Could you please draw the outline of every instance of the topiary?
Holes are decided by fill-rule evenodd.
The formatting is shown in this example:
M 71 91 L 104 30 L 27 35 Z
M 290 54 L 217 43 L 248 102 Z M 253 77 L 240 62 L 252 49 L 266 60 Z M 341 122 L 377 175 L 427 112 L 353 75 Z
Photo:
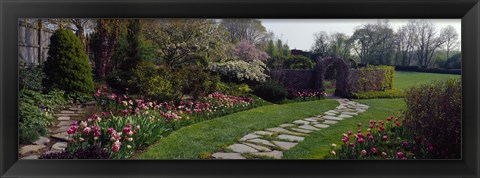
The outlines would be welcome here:
M 287 97 L 288 93 L 284 86 L 274 81 L 268 81 L 257 85 L 254 89 L 254 94 L 260 97 L 265 100 L 275 103 L 279 103 L 281 102 Z
M 47 61 L 45 62 L 44 71 L 47 77 L 43 81 L 45 86 L 50 89 L 55 88 L 63 90 L 69 93 L 76 93 L 76 92 L 89 94 L 94 92 L 94 85 L 92 73 L 92 69 L 88 62 L 88 58 L 79 39 L 72 31 L 65 29 L 58 29 L 52 36 L 51 35 Z
M 284 61 L 283 67 L 287 69 L 302 70 L 304 70 L 313 69 L 313 68 L 315 64 L 313 61 L 308 58 L 304 56 L 298 55 L 294 55 L 289 57 Z

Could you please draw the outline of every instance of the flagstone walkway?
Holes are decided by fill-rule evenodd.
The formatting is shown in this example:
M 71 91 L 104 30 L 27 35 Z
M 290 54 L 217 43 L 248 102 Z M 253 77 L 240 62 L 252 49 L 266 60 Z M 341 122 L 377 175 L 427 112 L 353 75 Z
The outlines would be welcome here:
M 369 106 L 342 98 L 332 98 L 337 100 L 340 105 L 333 110 L 329 110 L 322 115 L 296 120 L 291 123 L 282 124 L 277 127 L 269 128 L 260 131 L 256 131 L 248 134 L 239 139 L 237 143 L 229 146 L 222 152 L 218 152 L 211 155 L 215 159 L 256 159 L 260 158 L 281 159 L 283 158 L 283 152 L 292 148 L 305 139 L 310 134 L 324 129 L 345 119 L 351 118 L 361 113 L 366 112 Z

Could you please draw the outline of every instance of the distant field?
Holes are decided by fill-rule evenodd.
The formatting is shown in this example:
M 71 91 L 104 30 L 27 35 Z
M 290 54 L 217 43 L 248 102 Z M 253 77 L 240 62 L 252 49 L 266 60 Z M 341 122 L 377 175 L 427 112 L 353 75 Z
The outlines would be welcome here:
M 461 78 L 461 75 L 447 74 L 426 73 L 418 72 L 417 72 L 396 71 L 395 70 L 394 79 L 394 88 L 403 89 L 405 89 L 412 86 L 417 85 L 428 83 L 429 83 L 435 80 L 442 80 L 450 78 Z

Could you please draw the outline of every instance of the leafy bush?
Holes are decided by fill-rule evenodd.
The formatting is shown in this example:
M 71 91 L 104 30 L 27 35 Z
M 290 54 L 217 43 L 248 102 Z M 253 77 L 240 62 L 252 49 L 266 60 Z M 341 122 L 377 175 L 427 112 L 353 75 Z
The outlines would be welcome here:
M 299 55 L 292 55 L 285 60 L 283 66 L 287 69 L 304 70 L 313 69 L 314 65 L 315 65 L 314 62 L 307 57 Z
M 398 89 L 390 89 L 392 90 L 378 91 L 368 91 L 364 92 L 352 93 L 350 94 L 349 98 L 360 99 L 366 99 L 385 98 L 401 98 L 405 95 L 403 91 Z
M 20 90 L 25 89 L 37 91 L 42 91 L 43 89 L 42 82 L 45 78 L 46 76 L 44 72 L 43 71 L 43 66 L 32 66 L 30 67 L 21 67 L 19 70 L 19 84 Z
M 93 93 L 94 87 L 92 72 L 92 68 L 88 62 L 88 58 L 83 49 L 83 46 L 81 42 L 72 31 L 65 29 L 58 29 L 52 36 L 51 35 L 47 61 L 45 62 L 44 71 L 47 77 L 44 81 L 45 86 L 49 88 L 54 88 L 63 90 L 69 93 Z
M 260 97 L 265 100 L 275 103 L 279 103 L 281 102 L 287 97 L 288 93 L 284 86 L 274 81 L 268 81 L 255 86 L 254 90 L 254 94 Z
M 210 71 L 220 74 L 224 78 L 230 82 L 239 82 L 237 83 L 246 82 L 264 82 L 269 76 L 265 74 L 266 70 L 266 66 L 262 61 L 255 60 L 251 62 L 239 61 L 230 61 L 223 63 L 213 63 L 208 66 Z
M 53 111 L 57 109 L 62 107 L 70 102 L 64 98 L 64 91 L 52 91 L 47 94 L 43 94 L 39 92 L 24 89 L 19 92 L 19 139 L 20 143 L 28 143 L 37 139 L 41 135 L 45 135 L 47 132 L 46 128 L 53 123 L 54 119 L 52 115 Z
M 108 159 L 111 157 L 110 156 L 106 150 L 96 145 L 92 145 L 94 146 L 90 146 L 83 148 L 79 149 L 74 152 L 64 152 L 44 154 L 39 157 L 39 159 Z
M 390 66 L 376 66 L 368 65 L 365 67 L 359 68 L 356 70 L 352 70 L 347 81 L 348 83 L 348 88 L 349 92 L 358 92 L 363 91 L 361 92 L 372 91 L 382 91 L 389 90 L 393 88 L 394 67 Z
M 449 79 L 444 81 L 437 81 L 433 83 L 410 88 L 406 90 L 405 101 L 407 106 L 406 113 L 406 120 L 407 126 L 415 132 L 415 139 L 418 144 L 430 144 L 434 149 L 435 158 L 461 158 L 461 108 L 462 104 L 461 79 Z
M 243 96 L 248 94 L 252 92 L 253 90 L 248 86 L 250 85 L 244 84 L 226 83 L 219 83 L 216 90 L 221 93 L 227 94 L 228 95 L 239 96 Z

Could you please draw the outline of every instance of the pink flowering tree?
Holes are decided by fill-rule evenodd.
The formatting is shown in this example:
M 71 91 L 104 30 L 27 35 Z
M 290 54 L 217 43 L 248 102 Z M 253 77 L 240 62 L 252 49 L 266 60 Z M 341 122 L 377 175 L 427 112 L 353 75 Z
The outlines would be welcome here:
M 235 55 L 240 59 L 247 62 L 251 62 L 257 60 L 264 62 L 269 58 L 268 54 L 265 52 L 261 50 L 256 48 L 254 44 L 250 43 L 247 41 L 241 41 L 236 45 L 235 50 Z

